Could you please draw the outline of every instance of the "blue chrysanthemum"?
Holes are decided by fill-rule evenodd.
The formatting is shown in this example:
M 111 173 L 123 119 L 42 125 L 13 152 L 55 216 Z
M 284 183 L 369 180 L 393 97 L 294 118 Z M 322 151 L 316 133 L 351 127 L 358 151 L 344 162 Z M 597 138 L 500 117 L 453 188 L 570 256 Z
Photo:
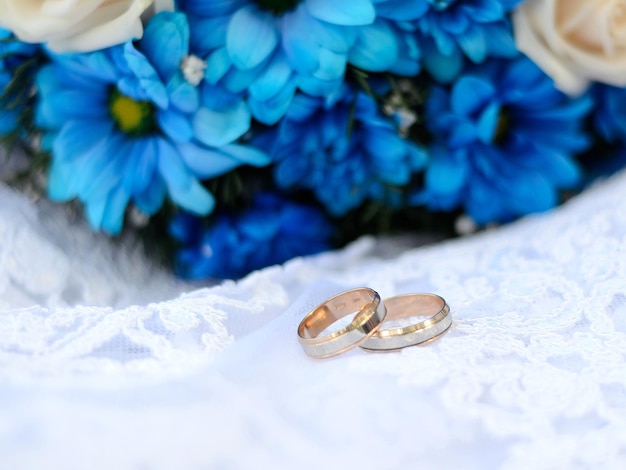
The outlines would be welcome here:
M 78 197 L 86 206 L 88 219 L 93 227 L 112 233 L 120 232 L 126 206 L 131 201 L 147 214 L 153 214 L 160 208 L 166 194 L 178 205 L 196 214 L 208 214 L 214 207 L 213 197 L 198 180 L 222 174 L 241 164 L 264 165 L 268 158 L 257 150 L 232 143 L 249 129 L 250 113 L 241 100 L 199 82 L 197 71 L 203 68 L 200 60 L 189 55 L 189 30 L 184 14 L 165 12 L 154 17 L 147 26 L 142 40 L 137 48 L 131 43 L 88 54 L 51 55 L 52 63 L 41 70 L 37 80 L 40 97 L 37 113 L 38 123 L 46 132 L 44 146 L 52 151 L 52 164 L 49 177 L 49 195 L 54 200 L 63 201 Z
M 276 162 L 275 177 L 276 183 L 283 188 L 305 188 L 311 190 L 332 215 L 339 216 L 358 206 L 367 198 L 378 200 L 384 199 L 388 194 L 387 188 L 404 186 L 408 183 L 413 172 L 423 167 L 425 160 L 425 153 L 412 143 L 398 135 L 398 131 L 388 118 L 380 114 L 375 101 L 369 96 L 361 92 L 354 92 L 346 86 L 334 102 L 301 94 L 296 96 L 286 115 L 277 126 L 258 138 L 256 144 L 265 149 Z
M 597 178 L 611 174 L 626 166 L 626 89 L 602 84 L 596 84 L 591 88 L 590 93 L 594 100 L 594 106 L 592 114 L 592 121 L 593 129 L 603 141 L 601 151 L 588 152 L 580 159 L 585 169 L 585 183 L 593 181 Z
M 10 31 L 0 28 L 0 136 L 4 136 L 14 131 L 18 126 L 18 120 L 25 104 L 29 97 L 33 68 L 26 65 L 40 49 L 35 45 L 24 43 L 14 38 Z M 21 72 L 19 90 L 8 90 L 8 85 L 15 79 L 19 79 L 15 75 L 19 68 Z
M 595 100 L 595 107 L 593 117 L 594 125 L 599 134 L 605 139 L 610 142 L 626 142 L 626 89 L 605 85 L 594 85 L 592 92 Z
M 428 9 L 428 5 L 414 0 L 376 0 L 374 3 L 376 11 L 376 19 L 372 24 L 360 26 L 357 31 L 356 41 L 350 50 L 348 58 L 349 63 L 368 72 L 391 72 L 398 75 L 407 76 L 416 75 L 420 70 L 421 50 L 416 33 L 417 27 L 415 20 L 423 16 Z
M 425 202 L 433 209 L 449 210 L 462 205 L 477 223 L 506 220 L 528 213 L 549 209 L 558 202 L 558 190 L 577 184 L 580 174 L 572 156 L 587 148 L 590 142 L 581 130 L 581 124 L 592 104 L 588 95 L 572 101 L 555 89 L 552 81 L 534 64 L 525 57 L 514 60 L 498 60 L 490 61 L 463 75 L 450 90 L 439 87 L 432 89 L 426 105 L 427 124 L 435 139 L 425 177 L 426 192 L 415 197 L 415 202 Z
M 418 21 L 419 29 L 422 35 L 423 60 L 425 68 L 438 80 L 445 84 L 451 81 L 462 71 L 465 56 L 475 63 L 481 63 L 489 57 L 514 57 L 517 52 L 507 15 L 510 10 L 522 0 L 416 0 L 417 3 L 426 7 L 424 14 Z
M 272 193 L 261 193 L 255 197 L 251 207 L 239 214 L 216 214 L 213 224 L 205 228 L 201 220 L 188 214 L 180 214 L 171 222 L 170 231 L 173 237 L 184 245 L 177 254 L 177 271 L 182 277 L 191 279 L 214 278 L 238 278 L 254 270 L 286 261 L 295 257 L 315 254 L 329 249 L 332 226 L 319 209 L 306 205 L 290 202 Z
M 419 49 L 411 25 L 400 22 L 415 18 L 414 8 L 403 8 L 410 3 L 406 0 L 353 0 L 349 2 L 333 0 L 236 0 L 217 2 L 209 2 L 202 0 L 184 0 L 178 5 L 189 14 L 196 47 L 193 52 L 206 59 L 208 64 L 206 75 L 210 83 L 219 84 L 236 93 L 246 92 L 254 117 L 265 124 L 274 124 L 284 115 L 297 88 L 316 96 L 329 95 L 341 88 L 348 60 L 367 70 L 376 71 L 390 70 L 407 75 L 417 73 L 419 65 Z

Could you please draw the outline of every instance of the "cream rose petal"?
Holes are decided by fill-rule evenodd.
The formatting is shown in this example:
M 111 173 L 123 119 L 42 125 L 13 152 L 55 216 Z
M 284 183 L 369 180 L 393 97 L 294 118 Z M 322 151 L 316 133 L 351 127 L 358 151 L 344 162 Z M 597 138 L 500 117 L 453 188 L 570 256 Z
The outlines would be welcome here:
M 141 14 L 152 4 L 153 0 L 0 0 L 0 26 L 12 31 L 23 41 L 37 43 L 47 43 L 56 52 L 84 52 L 111 46 L 135 38 L 141 37 L 143 29 Z
M 514 13 L 514 32 L 518 48 L 532 59 L 549 75 L 555 80 L 556 86 L 568 94 L 575 95 L 583 92 L 591 81 L 597 81 L 617 86 L 626 86 L 626 0 L 530 0 L 518 6 Z
M 513 15 L 513 22 L 516 42 L 519 50 L 529 57 L 548 75 L 554 80 L 556 87 L 566 93 L 573 95 L 581 94 L 587 88 L 589 81 L 578 75 L 572 64 L 565 62 L 557 57 L 547 45 L 545 39 L 539 36 L 533 26 L 530 22 L 529 15 L 525 14 L 521 9 L 517 9 Z
M 44 14 L 45 6 L 49 0 L 39 1 L 5 0 L 0 3 L 0 24 L 13 32 L 24 41 L 33 42 L 44 42 L 48 36 L 71 28 L 98 9 L 105 0 L 82 0 L 76 3 L 70 14 Z M 61 6 L 57 6 L 59 11 Z
M 117 44 L 142 37 L 143 27 L 140 16 L 151 4 L 152 0 L 142 0 L 140 1 L 132 1 L 129 6 L 113 2 L 100 8 L 96 11 L 82 23 L 85 28 L 73 35 L 64 37 L 54 38 L 47 43 L 53 51 L 74 52 L 84 52 L 103 48 L 113 44 Z
M 615 86 L 620 87 L 626 86 L 626 56 L 615 57 L 609 62 L 606 60 L 593 55 L 587 54 L 577 49 L 572 48 L 568 53 L 575 63 L 575 68 L 578 74 L 584 74 L 590 79 Z M 578 64 L 585 64 L 583 66 Z
M 59 16 L 63 15 L 66 16 L 78 7 L 79 0 L 44 0 L 40 8 L 41 13 L 48 15 L 55 16 Z
M 613 19 L 616 13 L 616 7 L 624 6 L 624 2 L 611 1 L 600 5 L 596 5 L 584 21 L 581 21 L 575 31 L 576 43 L 568 42 L 565 46 L 565 52 L 574 65 L 578 74 L 585 75 L 593 80 L 621 87 L 626 85 L 626 44 L 618 41 L 622 35 L 617 34 L 614 28 Z M 625 29 L 623 24 L 621 34 Z

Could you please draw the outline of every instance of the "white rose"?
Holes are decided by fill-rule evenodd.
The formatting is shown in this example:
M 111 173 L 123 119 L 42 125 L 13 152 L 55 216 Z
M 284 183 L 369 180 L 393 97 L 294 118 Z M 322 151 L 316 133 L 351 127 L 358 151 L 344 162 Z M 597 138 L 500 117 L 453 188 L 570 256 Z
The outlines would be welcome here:
M 626 0 L 528 0 L 517 7 L 513 15 L 515 39 L 519 49 L 528 56 L 552 78 L 559 89 L 571 95 L 581 94 L 592 80 L 622 87 L 626 85 Z
M 130 39 L 141 37 L 143 30 L 141 15 L 151 5 L 153 0 L 0 0 L 0 26 L 10 30 L 24 42 L 47 43 L 52 50 L 63 52 L 78 52 L 95 50 L 122 43 Z

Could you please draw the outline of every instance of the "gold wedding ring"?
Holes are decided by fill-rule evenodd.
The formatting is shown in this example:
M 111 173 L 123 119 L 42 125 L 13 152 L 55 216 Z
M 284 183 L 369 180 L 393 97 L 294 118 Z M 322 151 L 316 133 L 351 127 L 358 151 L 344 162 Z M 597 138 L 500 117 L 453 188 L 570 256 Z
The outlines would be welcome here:
M 379 328 L 365 341 L 361 344 L 361 348 L 370 351 L 388 351 L 395 350 L 429 341 L 445 332 L 450 326 L 452 322 L 449 307 L 443 298 L 434 294 L 407 294 L 389 298 L 384 301 L 388 312 L 386 322 L 417 316 L 428 316 L 429 318 L 418 323 L 403 327 L 391 328 Z
M 325 358 L 340 354 L 356 347 L 375 333 L 385 319 L 386 313 L 386 307 L 377 292 L 368 288 L 357 288 L 334 296 L 318 306 L 307 314 L 298 327 L 298 339 L 307 355 L 317 358 Z M 323 336 L 318 336 L 337 321 L 354 313 L 352 321 L 346 326 Z

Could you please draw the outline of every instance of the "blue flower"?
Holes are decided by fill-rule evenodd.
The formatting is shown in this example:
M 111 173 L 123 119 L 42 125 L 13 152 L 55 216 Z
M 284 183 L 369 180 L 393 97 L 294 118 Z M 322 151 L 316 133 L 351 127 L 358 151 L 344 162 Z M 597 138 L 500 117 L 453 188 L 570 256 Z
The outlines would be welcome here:
M 431 208 L 438 210 L 450 210 L 462 204 L 473 219 L 480 224 L 506 220 L 525 214 L 549 209 L 558 202 L 558 189 L 571 187 L 579 181 L 580 172 L 572 156 L 588 148 L 590 141 L 581 131 L 581 124 L 592 104 L 588 95 L 572 101 L 555 89 L 553 83 L 539 68 L 526 58 L 512 60 L 494 60 L 477 67 L 461 77 L 450 90 L 440 87 L 433 88 L 427 101 L 426 122 L 435 139 L 430 155 L 431 159 L 425 174 L 425 192 L 415 196 L 414 202 L 424 202 Z
M 340 216 L 357 207 L 367 198 L 378 200 L 387 199 L 390 188 L 407 185 L 413 173 L 425 164 L 425 155 L 423 151 L 406 139 L 399 136 L 396 128 L 388 118 L 379 113 L 375 100 L 361 92 L 354 92 L 346 86 L 335 100 L 330 101 L 301 94 L 296 96 L 286 115 L 277 126 L 258 137 L 255 143 L 267 151 L 276 162 L 275 177 L 276 183 L 282 188 L 305 188 L 311 190 L 332 215 Z
M 272 193 L 261 193 L 256 196 L 251 206 L 240 214 L 216 213 L 212 224 L 205 228 L 200 219 L 184 213 L 179 214 L 170 224 L 170 234 L 183 245 L 177 255 L 177 271 L 181 277 L 191 279 L 216 278 L 238 278 L 254 270 L 286 261 L 295 257 L 309 255 L 330 249 L 330 237 L 333 233 L 332 226 L 319 209 L 309 206 L 290 202 Z
M 0 136 L 5 136 L 18 129 L 18 122 L 29 98 L 31 82 L 35 64 L 29 67 L 28 62 L 40 51 L 36 45 L 24 43 L 14 38 L 10 31 L 0 28 Z M 8 86 L 14 80 L 19 80 L 21 89 L 9 90 Z M 15 77 L 18 69 L 22 71 L 20 77 Z
M 184 14 L 164 12 L 154 17 L 147 26 L 138 48 L 129 43 L 93 53 L 69 55 L 51 55 L 52 63 L 41 70 L 37 78 L 40 100 L 37 111 L 38 124 L 45 130 L 44 147 L 52 152 L 52 164 L 49 177 L 49 194 L 52 200 L 65 201 L 76 197 L 86 205 L 87 218 L 93 227 L 114 234 L 121 230 L 126 205 L 131 202 L 147 214 L 154 214 L 161 206 L 167 193 L 176 205 L 197 214 L 211 213 L 215 200 L 198 180 L 222 174 L 241 164 L 265 165 L 268 158 L 257 150 L 233 143 L 250 128 L 250 112 L 241 100 L 229 94 L 219 94 L 210 86 L 198 85 L 197 72 L 203 63 L 189 54 L 189 30 Z
M 336 92 L 342 85 L 347 64 L 349 60 L 361 67 L 373 71 L 389 70 L 405 74 L 415 74 L 419 69 L 419 50 L 412 26 L 392 18 L 390 4 L 396 4 L 395 16 L 404 19 L 413 19 L 413 8 L 403 9 L 408 0 L 352 0 L 348 2 L 333 0 L 238 0 L 215 2 L 200 0 L 184 0 L 178 5 L 189 14 L 193 35 L 197 38 L 193 52 L 207 60 L 207 81 L 224 87 L 235 93 L 246 93 L 254 117 L 265 124 L 274 124 L 284 115 L 297 89 L 315 96 L 327 96 Z
M 350 50 L 348 59 L 349 63 L 369 72 L 391 72 L 398 75 L 407 76 L 414 76 L 420 72 L 421 50 L 416 33 L 417 27 L 416 20 L 424 15 L 428 9 L 428 4 L 413 0 L 378 0 L 374 2 L 376 13 L 376 19 L 372 24 L 360 26 L 357 31 L 356 41 Z
M 590 89 L 590 93 L 594 100 L 594 108 L 592 114 L 592 128 L 600 138 L 598 147 L 582 156 L 580 160 L 585 170 L 585 183 L 590 183 L 597 179 L 611 174 L 626 166 L 626 89 L 597 83 Z
M 593 120 L 595 128 L 604 139 L 610 142 L 626 142 L 626 89 L 606 85 L 596 84 L 592 91 L 596 104 L 593 115 Z
M 428 7 L 425 13 L 418 21 L 420 31 L 422 35 L 423 60 L 425 68 L 440 82 L 449 83 L 462 71 L 465 56 L 475 63 L 481 63 L 490 57 L 514 57 L 517 53 L 507 14 L 520 0 L 415 0 L 420 4 Z

